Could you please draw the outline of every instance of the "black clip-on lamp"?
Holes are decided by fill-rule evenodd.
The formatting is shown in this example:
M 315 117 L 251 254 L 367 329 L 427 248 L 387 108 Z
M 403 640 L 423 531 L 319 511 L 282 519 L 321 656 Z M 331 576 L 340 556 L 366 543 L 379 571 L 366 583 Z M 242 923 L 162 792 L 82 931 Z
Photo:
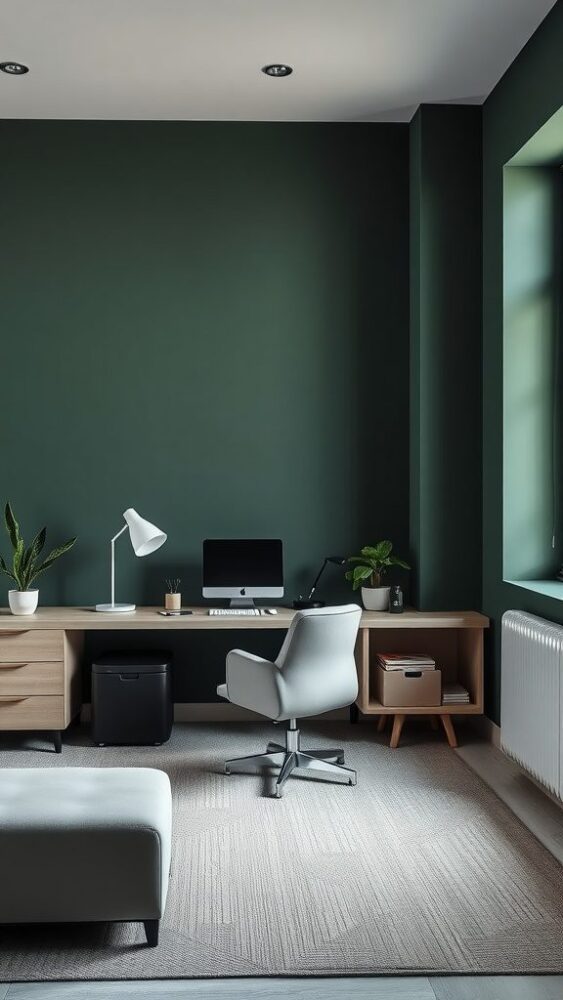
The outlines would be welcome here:
M 331 563 L 335 565 L 342 566 L 347 562 L 346 558 L 339 556 L 326 556 L 314 581 L 307 598 L 300 598 L 293 601 L 293 608 L 297 610 L 302 610 L 314 608 L 320 608 L 325 606 L 325 602 L 314 599 L 315 592 L 320 579 L 326 567 L 327 563 Z

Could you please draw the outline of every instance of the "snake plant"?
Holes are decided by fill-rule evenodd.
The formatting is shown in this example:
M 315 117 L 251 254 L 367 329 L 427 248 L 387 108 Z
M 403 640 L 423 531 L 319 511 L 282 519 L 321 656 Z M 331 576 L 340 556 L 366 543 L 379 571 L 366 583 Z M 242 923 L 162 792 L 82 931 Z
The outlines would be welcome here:
M 42 528 L 27 548 L 20 534 L 19 526 L 9 502 L 5 506 L 5 525 L 13 550 L 11 566 L 0 556 L 0 570 L 13 581 L 18 591 L 28 591 L 38 576 L 50 567 L 54 562 L 74 545 L 76 538 L 72 538 L 63 544 L 51 550 L 46 557 L 40 559 L 46 540 L 46 527 Z

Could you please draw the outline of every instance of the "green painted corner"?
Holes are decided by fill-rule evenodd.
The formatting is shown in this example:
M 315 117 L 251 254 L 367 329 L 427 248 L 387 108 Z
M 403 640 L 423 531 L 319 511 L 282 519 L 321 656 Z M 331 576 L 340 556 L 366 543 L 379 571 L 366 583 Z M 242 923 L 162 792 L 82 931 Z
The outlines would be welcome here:
M 560 448 L 560 296 L 561 240 L 560 217 L 562 209 L 560 169 L 548 166 L 507 166 L 503 172 L 503 466 L 503 577 L 521 579 L 554 575 L 563 558 L 562 520 L 560 515 L 562 470 Z
M 563 624 L 563 607 L 557 599 L 516 587 L 504 580 L 503 482 L 504 470 L 503 425 L 503 350 L 504 342 L 503 223 L 503 187 L 505 166 L 560 109 L 563 103 L 563 3 L 557 2 L 485 103 L 483 109 L 483 544 L 483 611 L 491 618 L 486 669 L 486 703 L 489 714 L 498 723 L 500 716 L 500 621 L 505 609 L 517 608 Z M 527 461 L 527 454 L 523 454 L 522 461 Z
M 417 605 L 423 609 L 479 608 L 481 601 L 481 242 L 481 108 L 475 107 L 421 106 L 410 127 L 410 234 L 411 466 L 410 526 L 412 559 L 415 566 Z

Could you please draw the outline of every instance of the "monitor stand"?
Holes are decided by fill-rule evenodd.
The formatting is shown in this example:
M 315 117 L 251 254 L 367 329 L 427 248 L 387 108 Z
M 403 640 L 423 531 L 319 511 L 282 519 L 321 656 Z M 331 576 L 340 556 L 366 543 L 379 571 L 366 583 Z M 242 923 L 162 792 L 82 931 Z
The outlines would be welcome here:
M 234 609 L 235 608 L 243 609 L 254 608 L 255 606 L 254 600 L 251 598 L 231 598 L 230 600 L 229 607 Z

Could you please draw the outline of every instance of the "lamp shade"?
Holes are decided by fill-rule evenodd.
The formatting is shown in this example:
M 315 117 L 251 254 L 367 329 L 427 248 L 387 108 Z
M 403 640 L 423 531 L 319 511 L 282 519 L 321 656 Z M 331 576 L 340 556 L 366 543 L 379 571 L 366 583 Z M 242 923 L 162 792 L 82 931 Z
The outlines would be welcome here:
M 140 516 L 133 508 L 128 508 L 123 515 L 125 520 L 129 528 L 131 543 L 136 556 L 141 557 L 147 556 L 158 549 L 167 539 L 167 535 L 153 524 Z

